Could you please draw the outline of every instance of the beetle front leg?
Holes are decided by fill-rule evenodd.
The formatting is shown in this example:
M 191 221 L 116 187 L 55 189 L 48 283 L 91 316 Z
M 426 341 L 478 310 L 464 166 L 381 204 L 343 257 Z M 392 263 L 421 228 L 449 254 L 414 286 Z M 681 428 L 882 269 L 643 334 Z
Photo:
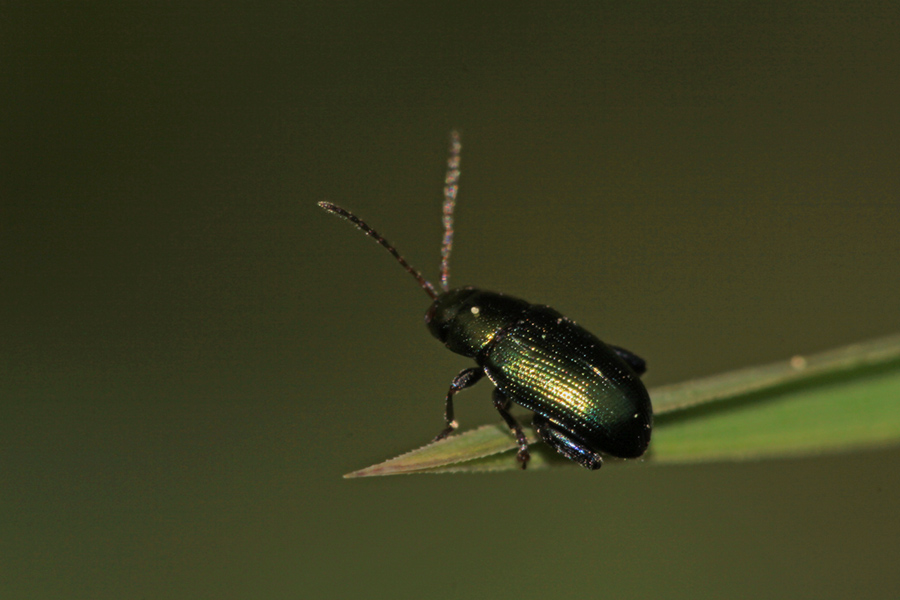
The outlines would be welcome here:
M 495 388 L 493 394 L 493 399 L 495 407 L 498 411 L 515 436 L 520 449 L 517 454 L 517 459 L 521 464 L 522 470 L 526 469 L 530 456 L 528 449 L 528 445 L 526 436 L 522 428 L 512 415 L 507 411 L 510 405 L 510 401 L 499 389 Z
M 439 433 L 434 439 L 433 442 L 443 439 L 453 432 L 458 426 L 454 419 L 453 400 L 453 396 L 458 392 L 477 383 L 485 374 L 483 370 L 479 367 L 463 369 L 454 379 L 452 382 L 446 398 L 445 415 L 446 428 Z

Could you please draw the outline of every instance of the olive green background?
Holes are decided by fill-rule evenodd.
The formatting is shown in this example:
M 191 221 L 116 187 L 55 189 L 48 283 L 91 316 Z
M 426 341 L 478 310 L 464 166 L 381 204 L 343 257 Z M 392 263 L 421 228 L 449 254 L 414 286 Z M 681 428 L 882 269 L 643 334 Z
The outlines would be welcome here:
M 5 4 L 0 19 L 0 207 L 0 598 L 40 598 L 897 598 L 900 450 L 742 464 L 561 470 L 478 476 L 425 476 L 346 481 L 340 475 L 423 444 L 441 429 L 442 400 L 452 376 L 471 362 L 445 351 L 422 326 L 428 299 L 376 244 L 314 205 L 324 198 L 357 211 L 434 280 L 439 258 L 441 192 L 449 130 L 460 128 L 465 149 L 451 281 L 505 292 L 557 308 L 600 336 L 648 359 L 648 385 L 669 383 L 900 331 L 900 151 L 900 10 L 895 3 L 427 3 L 113 3 Z M 459 398 L 457 412 L 463 427 L 498 420 L 485 382 Z

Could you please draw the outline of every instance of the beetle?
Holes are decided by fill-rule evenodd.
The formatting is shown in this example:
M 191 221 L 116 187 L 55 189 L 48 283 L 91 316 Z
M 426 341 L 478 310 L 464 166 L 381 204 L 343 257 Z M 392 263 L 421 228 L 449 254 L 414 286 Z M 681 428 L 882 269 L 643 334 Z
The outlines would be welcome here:
M 445 428 L 434 438 L 435 442 L 448 436 L 459 426 L 454 418 L 453 396 L 487 376 L 494 383 L 493 404 L 516 438 L 518 446 L 517 459 L 524 470 L 529 460 L 528 442 L 520 424 L 508 411 L 512 402 L 533 412 L 533 425 L 542 440 L 567 458 L 593 471 L 602 467 L 602 454 L 620 458 L 635 458 L 644 454 L 650 442 L 652 426 L 652 405 L 640 376 L 647 370 L 645 361 L 629 351 L 605 343 L 549 306 L 533 304 L 504 294 L 468 287 L 449 289 L 449 256 L 453 239 L 453 216 L 458 188 L 461 143 L 458 132 L 452 132 L 443 205 L 444 238 L 442 246 L 441 293 L 399 254 L 382 236 L 350 211 L 328 202 L 319 202 L 320 207 L 349 221 L 388 251 L 416 280 L 433 301 L 424 318 L 429 331 L 451 351 L 474 359 L 478 367 L 463 369 L 453 380 L 445 399 Z

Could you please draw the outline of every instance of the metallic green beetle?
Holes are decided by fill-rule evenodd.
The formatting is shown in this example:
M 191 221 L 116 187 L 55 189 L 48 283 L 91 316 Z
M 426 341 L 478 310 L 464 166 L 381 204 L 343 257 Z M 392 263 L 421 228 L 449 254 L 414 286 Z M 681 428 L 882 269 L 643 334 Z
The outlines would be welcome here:
M 510 401 L 534 412 L 532 423 L 542 439 L 561 454 L 591 470 L 602 467 L 601 453 L 622 458 L 637 458 L 646 451 L 651 437 L 652 409 L 649 396 L 639 377 L 646 371 L 646 362 L 631 352 L 607 344 L 548 306 L 536 305 L 502 294 L 469 287 L 450 290 L 447 285 L 453 234 L 452 221 L 459 175 L 460 140 L 456 131 L 451 136 L 451 147 L 445 191 L 441 279 L 441 294 L 378 233 L 349 211 L 325 201 L 318 204 L 324 209 L 348 220 L 390 252 L 434 301 L 424 317 L 430 332 L 453 352 L 473 358 L 479 367 L 463 369 L 453 380 L 445 400 L 445 427 L 434 440 L 440 440 L 456 430 L 452 396 L 487 376 L 494 384 L 493 403 L 516 437 L 519 448 L 517 458 L 524 470 L 529 459 L 527 439 L 520 425 L 509 412 Z

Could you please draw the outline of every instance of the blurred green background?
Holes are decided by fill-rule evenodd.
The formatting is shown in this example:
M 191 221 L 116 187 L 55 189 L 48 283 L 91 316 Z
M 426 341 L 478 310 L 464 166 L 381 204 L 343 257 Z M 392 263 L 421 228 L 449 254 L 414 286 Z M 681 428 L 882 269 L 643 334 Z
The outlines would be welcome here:
M 452 282 L 502 291 L 553 306 L 599 335 L 648 359 L 648 385 L 671 383 L 900 331 L 900 151 L 900 10 L 896 3 L 391 3 L 113 3 L 4 4 L 0 27 L 0 108 L 0 598 L 23 598 L 754 598 L 897 598 L 899 450 L 744 464 L 621 468 L 343 481 L 340 475 L 423 444 L 441 429 L 443 397 L 453 376 L 471 362 L 447 352 L 422 326 L 428 299 L 382 250 L 314 204 L 324 198 L 359 212 L 433 280 L 439 260 L 441 190 L 450 128 L 463 132 L 462 175 Z M 498 421 L 486 382 L 460 397 L 456 411 L 463 427 Z

